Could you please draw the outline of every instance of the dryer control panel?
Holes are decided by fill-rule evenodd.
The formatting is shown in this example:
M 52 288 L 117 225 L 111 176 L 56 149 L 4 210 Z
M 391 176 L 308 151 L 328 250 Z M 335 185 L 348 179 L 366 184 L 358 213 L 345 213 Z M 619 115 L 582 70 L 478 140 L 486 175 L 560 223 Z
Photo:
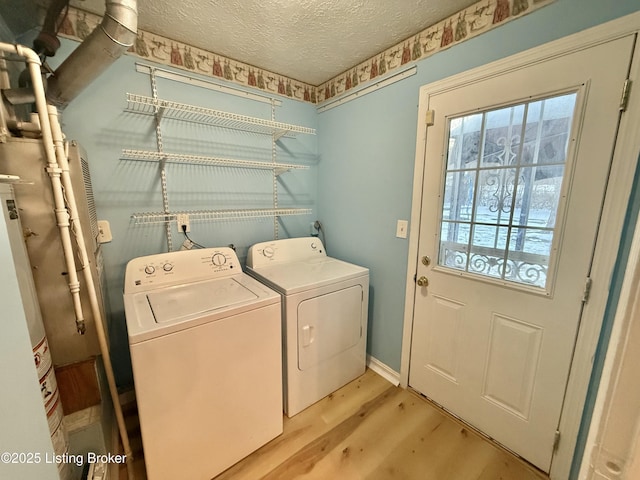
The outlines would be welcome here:
M 233 275 L 242 274 L 242 269 L 235 251 L 227 247 L 221 247 L 171 252 L 135 258 L 126 265 L 124 293 L 132 293 L 156 288 L 224 277 Z
M 320 239 L 316 237 L 303 237 L 299 238 L 284 239 L 258 243 L 249 248 L 247 259 L 247 267 L 256 268 L 278 262 L 294 262 L 321 257 L 326 257 L 326 253 L 323 245 Z

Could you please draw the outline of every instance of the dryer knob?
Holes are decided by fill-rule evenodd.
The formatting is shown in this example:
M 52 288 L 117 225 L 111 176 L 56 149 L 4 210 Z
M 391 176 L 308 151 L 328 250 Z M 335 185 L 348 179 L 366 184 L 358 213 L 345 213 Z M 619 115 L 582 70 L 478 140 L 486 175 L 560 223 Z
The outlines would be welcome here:
M 268 258 L 272 258 L 274 254 L 275 253 L 273 248 L 271 247 L 267 247 L 263 249 L 263 255 Z
M 155 267 L 151 265 L 147 265 L 146 267 L 145 265 L 144 272 L 149 275 L 155 273 Z
M 165 272 L 169 272 L 173 270 L 173 265 L 171 263 L 167 263 L 163 265 L 163 269 Z

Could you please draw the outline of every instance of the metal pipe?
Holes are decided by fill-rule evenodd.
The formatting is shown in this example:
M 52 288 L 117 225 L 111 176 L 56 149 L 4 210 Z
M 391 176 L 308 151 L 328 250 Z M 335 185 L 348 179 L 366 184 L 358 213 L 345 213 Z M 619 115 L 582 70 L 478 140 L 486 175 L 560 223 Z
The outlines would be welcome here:
M 106 11 L 102 21 L 94 30 L 55 71 L 53 75 L 48 79 L 47 98 L 50 103 L 60 108 L 64 108 L 88 85 L 129 48 L 134 44 L 137 33 L 137 0 L 106 0 Z
M 33 94 L 33 90 L 29 87 L 20 88 L 6 89 L 1 92 L 5 100 L 14 106 L 17 105 L 27 104 L 31 104 L 35 102 L 35 98 Z
M 41 31 L 33 43 L 33 50 L 40 55 L 53 56 L 60 46 L 60 42 L 57 36 L 57 24 L 62 11 L 66 6 L 68 9 L 69 0 L 52 0 L 52 1 L 47 11 Z
M 77 314 L 82 318 L 81 304 L 76 308 L 76 296 L 79 303 L 79 288 L 69 227 L 69 214 L 65 205 L 64 194 L 74 202 L 70 207 L 71 217 L 75 219 L 76 208 L 72 185 L 69 180 L 63 193 L 62 178 L 67 182 L 68 168 L 60 126 L 55 107 L 51 107 L 50 113 L 47 105 L 42 77 L 40 59 L 34 51 L 24 46 L 0 43 L 0 51 L 16 53 L 25 59 L 32 79 L 39 120 L 42 127 L 42 137 L 54 198 L 56 214 L 69 274 L 69 282 Z M 115 382 L 114 375 L 106 338 L 105 327 L 99 307 L 92 275 L 84 273 L 88 288 L 104 365 L 120 435 L 126 457 L 129 480 L 134 480 L 133 457 Z M 88 265 L 87 255 L 80 223 L 76 221 L 78 247 L 84 266 Z M 66 169 L 59 167 L 58 157 Z M 76 292 L 75 284 L 78 284 L 78 291 Z

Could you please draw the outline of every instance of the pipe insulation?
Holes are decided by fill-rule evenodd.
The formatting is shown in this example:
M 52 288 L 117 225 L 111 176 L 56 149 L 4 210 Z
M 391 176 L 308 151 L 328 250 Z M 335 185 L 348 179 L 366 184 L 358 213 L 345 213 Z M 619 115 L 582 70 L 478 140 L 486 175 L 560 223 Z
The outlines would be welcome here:
M 25 59 L 32 79 L 38 117 L 42 128 L 41 134 L 47 162 L 47 168 L 51 181 L 57 219 L 70 278 L 69 283 L 75 306 L 76 296 L 80 299 L 76 290 L 77 278 L 70 229 L 70 218 L 75 220 L 74 226 L 77 234 L 77 244 L 80 255 L 95 321 L 97 334 L 102 355 L 110 393 L 127 463 L 129 479 L 134 480 L 133 457 L 120 404 L 108 347 L 104 321 L 99 307 L 94 283 L 88 269 L 88 258 L 81 225 L 77 220 L 75 197 L 68 173 L 68 165 L 56 107 L 47 105 L 42 77 L 40 59 L 34 51 L 23 46 L 0 43 L 0 51 L 16 53 Z M 77 313 L 82 317 L 81 304 Z M 59 159 L 63 168 L 59 164 Z M 65 205 L 65 195 L 67 200 Z
M 134 44 L 137 34 L 137 0 L 107 0 L 105 13 L 102 22 L 94 30 L 55 71 L 53 75 L 48 78 L 47 101 L 61 109 L 65 107 L 88 85 L 93 81 L 130 47 Z

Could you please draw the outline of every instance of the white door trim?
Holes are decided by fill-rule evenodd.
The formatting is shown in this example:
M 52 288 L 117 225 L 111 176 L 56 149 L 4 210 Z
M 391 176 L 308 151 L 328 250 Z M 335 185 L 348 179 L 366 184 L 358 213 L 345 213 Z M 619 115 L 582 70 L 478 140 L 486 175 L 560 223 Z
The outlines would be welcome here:
M 640 319 L 632 313 L 640 310 L 640 236 L 640 223 L 637 223 L 628 258 L 627 267 L 622 285 L 610 340 L 588 437 L 579 478 L 590 478 L 592 460 L 595 464 L 608 460 L 607 455 L 618 454 L 619 458 L 627 461 L 627 471 L 633 460 L 640 473 L 640 441 L 637 441 L 635 458 L 633 458 L 633 445 L 629 444 L 627 452 L 620 451 L 625 447 L 624 442 L 617 442 L 617 451 L 601 442 L 601 438 L 610 426 L 608 421 L 611 414 L 611 400 L 620 386 L 620 381 L 618 377 L 618 370 L 623 357 L 627 356 L 626 361 L 637 361 L 640 357 L 640 352 L 636 349 L 626 349 L 628 335 L 630 330 L 640 328 Z M 619 137 L 621 141 L 620 150 L 617 154 L 622 157 L 638 157 L 640 149 L 640 140 L 622 142 L 622 138 L 631 139 L 640 131 L 640 93 L 631 96 L 628 108 L 628 116 L 621 126 Z M 629 407 L 623 412 L 617 410 L 616 415 L 625 414 L 629 423 L 635 423 L 640 428 L 640 411 L 637 411 L 636 403 L 630 402 Z M 640 55 L 636 54 L 632 66 L 630 76 L 636 86 L 640 85 Z M 624 459 L 624 453 L 628 453 L 629 457 Z M 627 472 L 629 479 L 635 478 Z M 603 447 L 609 449 L 605 454 Z M 621 435 L 616 435 L 619 440 Z
M 629 255 L 628 268 L 625 274 L 610 341 L 603 370 L 589 433 L 578 479 L 600 478 L 597 473 L 614 476 L 614 472 L 618 469 L 623 473 L 618 477 L 628 479 L 639 478 L 640 469 L 635 477 L 629 471 L 633 462 L 640 468 L 640 443 L 635 439 L 640 439 L 640 412 L 637 407 L 640 400 L 640 391 L 637 387 L 636 368 L 640 359 L 640 351 L 631 339 L 638 338 L 640 330 L 640 224 L 637 224 Z
M 621 231 L 640 149 L 640 140 L 635 135 L 640 115 L 637 102 L 632 101 L 621 120 L 609 183 L 616 188 L 608 188 L 592 268 L 591 277 L 593 281 L 590 300 L 585 307 L 579 332 L 560 423 L 562 437 L 551 467 L 551 479 L 566 479 L 569 475 L 591 372 L 594 353 L 596 349 L 609 293 L 609 286 L 617 255 Z M 437 94 L 555 57 L 571 53 L 640 31 L 640 11 L 547 44 L 421 87 L 419 104 L 411 218 L 411 224 L 415 227 L 410 229 L 405 298 L 403 340 L 400 378 L 401 386 L 406 388 L 408 384 L 415 288 L 414 276 L 417 270 L 420 215 L 424 169 L 426 118 L 430 96 Z M 640 85 L 638 62 L 634 61 L 631 78 L 635 85 Z M 640 57 L 636 47 L 635 60 Z

